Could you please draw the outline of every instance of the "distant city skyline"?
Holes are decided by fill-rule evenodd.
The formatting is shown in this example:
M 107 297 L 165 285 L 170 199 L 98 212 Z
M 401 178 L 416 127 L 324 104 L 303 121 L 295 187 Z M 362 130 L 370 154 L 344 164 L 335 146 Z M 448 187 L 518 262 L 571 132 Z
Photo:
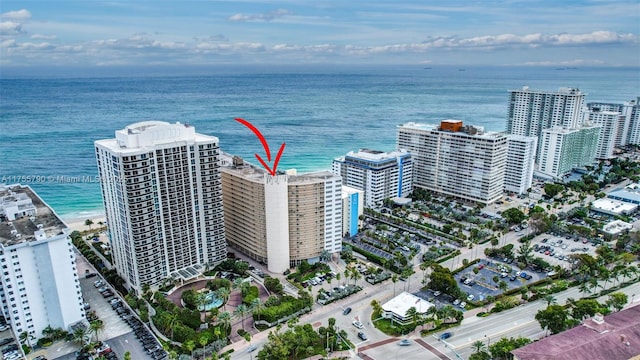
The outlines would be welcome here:
M 447 3 L 442 1 L 383 1 L 353 2 L 325 1 L 313 3 L 297 1 L 210 1 L 162 2 L 140 1 L 134 3 L 115 1 L 44 1 L 28 2 L 8 0 L 3 2 L 0 23 L 0 63 L 3 67 L 74 66 L 78 67 L 251 64 L 414 64 L 596 66 L 640 66 L 640 3 L 635 0 L 611 1 L 504 1 Z

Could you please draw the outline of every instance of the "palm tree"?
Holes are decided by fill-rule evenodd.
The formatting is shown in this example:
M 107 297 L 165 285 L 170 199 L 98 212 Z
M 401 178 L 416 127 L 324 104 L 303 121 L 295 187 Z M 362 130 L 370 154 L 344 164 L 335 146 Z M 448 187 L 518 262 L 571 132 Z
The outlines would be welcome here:
M 87 219 L 84 224 L 85 225 L 89 227 L 89 230 L 91 230 L 91 225 L 93 225 L 94 224 L 92 220 L 91 219 Z
M 257 313 L 258 317 L 258 320 L 260 320 L 260 312 L 264 307 L 264 305 L 260 298 L 259 297 L 254 299 L 253 299 L 250 305 L 254 314 Z
M 378 301 L 374 299 L 374 300 L 371 301 L 371 305 L 373 309 L 374 314 L 382 314 L 383 310 L 382 307 Z
M 98 336 L 101 331 L 104 330 L 104 326 L 105 328 L 103 321 L 98 319 L 99 320 L 92 321 L 90 324 L 90 329 L 93 334 L 95 334 L 96 342 L 98 342 L 99 341 Z
M 79 327 L 74 330 L 73 335 L 72 341 L 76 343 L 82 347 L 86 344 L 88 332 L 88 329 L 84 327 Z
M 230 313 L 225 311 L 220 314 L 219 313 L 218 320 L 221 324 L 222 323 L 224 329 L 228 332 L 231 324 L 231 315 Z
M 395 285 L 398 279 L 398 278 L 397 274 L 393 274 L 391 278 L 392 281 L 394 286 L 393 287 L 393 295 L 395 298 Z
M 545 298 L 544 298 L 547 303 L 547 307 L 548 306 L 552 304 L 556 304 L 557 303 L 557 299 L 552 295 L 546 295 Z
M 234 311 L 234 315 L 241 318 L 242 326 L 243 330 L 245 329 L 244 324 L 244 318 L 250 311 L 249 307 L 248 307 L 244 304 L 239 304 Z
M 171 340 L 173 340 L 174 334 L 174 328 L 178 321 L 178 315 L 177 313 L 169 312 L 166 321 L 164 331 L 166 334 L 170 329 L 171 337 L 170 335 Z
M 223 286 L 215 291 L 215 296 L 219 297 L 219 298 L 223 299 L 223 309 L 226 310 L 226 304 L 229 298 L 230 294 L 230 289 L 225 286 Z
M 360 272 L 355 268 L 352 268 L 350 279 L 354 280 L 354 285 L 357 285 L 357 281 L 362 278 L 362 276 Z
M 418 318 L 420 315 L 417 311 L 417 309 L 413 306 L 406 311 L 405 316 L 406 318 L 410 318 L 414 327 L 416 326 L 416 322 Z
M 472 347 L 474 351 L 474 353 L 479 353 L 484 351 L 485 349 L 485 344 L 483 341 L 479 340 L 476 341 L 472 343 Z

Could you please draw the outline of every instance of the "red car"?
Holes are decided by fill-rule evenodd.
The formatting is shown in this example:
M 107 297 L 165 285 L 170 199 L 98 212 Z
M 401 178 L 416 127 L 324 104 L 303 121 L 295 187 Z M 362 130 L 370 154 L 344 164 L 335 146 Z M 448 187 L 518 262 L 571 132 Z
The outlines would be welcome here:
M 478 269 L 483 269 L 484 268 L 484 264 L 480 264 L 478 267 Z

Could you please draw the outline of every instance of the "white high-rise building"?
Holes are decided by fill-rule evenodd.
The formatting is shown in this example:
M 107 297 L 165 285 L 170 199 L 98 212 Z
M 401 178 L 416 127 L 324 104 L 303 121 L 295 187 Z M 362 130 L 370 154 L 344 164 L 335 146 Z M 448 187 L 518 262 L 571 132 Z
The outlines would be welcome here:
M 144 283 L 156 288 L 166 279 L 190 279 L 198 276 L 209 266 L 213 266 L 226 258 L 226 252 L 218 138 L 196 133 L 194 128 L 186 124 L 148 121 L 133 124 L 116 132 L 116 139 L 96 140 L 95 147 L 114 263 L 118 273 L 125 281 L 127 286 L 139 293 Z
M 624 130 L 624 121 L 625 117 L 619 112 L 609 111 L 602 111 L 595 108 L 583 111 L 583 122 L 586 124 L 600 125 L 600 135 L 595 157 L 602 160 L 610 159 L 614 157 L 614 151 L 617 141 L 618 134 Z
M 245 162 L 240 157 L 233 157 L 223 154 L 222 185 L 225 213 L 226 238 L 230 246 L 240 251 L 252 259 L 265 264 L 270 272 L 279 273 L 304 261 L 317 262 L 323 253 L 337 253 L 341 251 L 342 237 L 342 196 L 341 178 L 327 171 L 303 174 L 296 174 L 294 170 L 273 176 L 262 169 Z
M 407 149 L 413 156 L 413 186 L 423 188 L 438 193 L 470 201 L 487 204 L 497 200 L 502 196 L 504 182 L 507 152 L 507 136 L 501 133 L 491 132 L 485 132 L 482 127 L 466 126 L 459 120 L 446 120 L 441 122 L 440 126 L 436 125 L 409 123 L 398 126 L 398 148 Z
M 558 127 L 544 130 L 542 143 L 543 149 L 539 152 L 541 155 L 539 166 L 539 171 L 545 175 L 557 178 L 569 173 L 572 169 L 592 164 L 595 159 L 600 131 L 600 126 L 583 126 L 583 127 L 571 129 L 565 129 Z
M 342 177 L 344 185 L 358 189 L 363 190 L 365 194 L 365 206 L 371 208 L 382 207 L 384 198 L 401 197 L 407 197 L 412 192 L 412 162 L 411 155 L 405 150 L 399 150 L 390 152 L 362 149 L 357 152 L 350 152 L 345 156 L 334 159 L 333 163 L 332 172 Z
M 28 186 L 14 185 L 0 185 L 0 262 L 2 269 L 0 296 L 2 303 L 2 314 L 17 336 L 24 332 L 30 335 L 32 343 L 43 336 L 42 331 L 47 327 L 69 330 L 72 325 L 86 321 L 82 295 L 76 265 L 76 255 L 69 235 L 70 231 L 49 206 Z
M 505 191 L 513 192 L 519 194 L 524 194 L 532 185 L 533 174 L 535 169 L 535 157 L 538 141 L 536 137 L 529 137 L 517 135 L 507 135 L 507 142 L 508 146 L 506 163 L 504 187 Z
M 542 130 L 554 127 L 569 129 L 575 128 L 581 125 L 581 118 L 580 114 L 585 95 L 577 89 L 571 88 L 561 88 L 555 92 L 530 90 L 528 86 L 524 86 L 521 90 L 510 90 L 510 98 L 508 111 L 506 132 L 509 134 L 533 137 L 537 137 L 539 142 L 536 158 L 539 162 L 541 148 Z
M 619 112 L 619 121 L 616 127 L 615 145 L 613 146 L 619 147 L 631 144 L 640 144 L 640 98 L 622 103 L 587 102 L 587 110 L 584 112 Z

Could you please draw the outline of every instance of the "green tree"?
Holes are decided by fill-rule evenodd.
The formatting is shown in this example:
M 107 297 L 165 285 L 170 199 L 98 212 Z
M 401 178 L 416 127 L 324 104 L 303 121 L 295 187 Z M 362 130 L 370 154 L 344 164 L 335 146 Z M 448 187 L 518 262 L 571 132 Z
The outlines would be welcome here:
M 472 346 L 473 352 L 469 358 L 469 360 L 490 360 L 491 356 L 485 351 L 486 349 L 485 343 L 482 341 L 478 340 L 471 344 L 473 345 Z
M 194 340 L 189 340 L 184 343 L 183 344 L 184 349 L 190 353 L 191 354 L 191 358 L 193 358 L 193 351 L 196 347 L 196 344 Z
M 397 274 L 393 274 L 391 278 L 391 279 L 393 283 L 393 295 L 395 298 L 395 286 L 398 279 L 398 275 Z
M 517 208 L 509 208 L 502 212 L 501 215 L 509 224 L 520 224 L 526 217 L 526 216 L 522 211 Z
M 234 311 L 234 315 L 241 318 L 242 326 L 243 331 L 245 329 L 244 324 L 244 319 L 246 315 L 250 313 L 250 309 L 244 304 L 239 304 Z
M 527 241 L 520 245 L 520 246 L 518 250 L 518 255 L 517 260 L 523 263 L 524 263 L 525 267 L 529 265 L 533 258 L 533 246 L 532 246 L 530 241 Z
M 223 309 L 226 310 L 226 304 L 230 296 L 230 291 L 228 287 L 220 287 L 214 292 L 215 296 L 223 300 Z
M 124 360 L 131 360 L 131 353 L 128 351 L 124 353 Z
M 628 299 L 627 295 L 624 293 L 620 292 L 617 292 L 609 294 L 609 298 L 606 302 L 606 303 L 609 308 L 613 308 L 617 311 L 618 311 L 622 310 L 627 303 Z
M 544 297 L 544 299 L 547 303 L 547 306 L 558 303 L 557 302 L 557 300 L 553 295 L 549 294 Z
M 221 313 L 218 317 L 218 322 L 221 323 L 224 329 L 227 333 L 229 333 L 231 324 L 231 315 L 230 313 L 225 311 Z
M 84 225 L 89 227 L 89 230 L 91 230 L 91 225 L 95 224 L 94 223 L 91 219 L 87 219 L 84 224 Z
M 501 338 L 499 341 L 495 342 L 489 346 L 489 350 L 493 359 L 498 360 L 509 360 L 513 359 L 512 351 L 528 344 L 531 343 L 531 340 L 527 338 L 519 337 L 515 339 L 513 338 Z
M 556 334 L 561 332 L 567 329 L 568 325 L 568 321 L 569 317 L 567 312 L 562 305 L 550 305 L 545 309 L 539 310 L 535 316 L 535 318 L 539 323 L 542 328 L 551 331 L 552 334 Z
M 550 198 L 553 198 L 558 194 L 564 189 L 564 186 L 560 184 L 548 183 L 547 182 L 544 186 L 544 190 L 546 195 Z
M 95 335 L 96 341 L 96 342 L 99 341 L 99 337 L 98 339 L 99 334 L 103 329 L 104 331 L 104 325 L 103 321 L 98 319 L 99 320 L 95 320 L 90 323 L 90 328 L 91 332 Z

